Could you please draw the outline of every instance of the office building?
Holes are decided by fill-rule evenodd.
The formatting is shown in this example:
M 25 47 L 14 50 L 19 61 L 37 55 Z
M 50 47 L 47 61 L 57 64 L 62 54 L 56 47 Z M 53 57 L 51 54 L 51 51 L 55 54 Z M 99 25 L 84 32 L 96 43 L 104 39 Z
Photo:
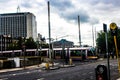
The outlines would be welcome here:
M 37 31 L 36 18 L 32 13 L 28 12 L 25 12 L 21 13 L 10 13 L 0 14 L 0 35 L 11 35 L 12 38 L 16 38 L 21 37 L 27 38 L 32 37 L 36 42 L 37 36 Z

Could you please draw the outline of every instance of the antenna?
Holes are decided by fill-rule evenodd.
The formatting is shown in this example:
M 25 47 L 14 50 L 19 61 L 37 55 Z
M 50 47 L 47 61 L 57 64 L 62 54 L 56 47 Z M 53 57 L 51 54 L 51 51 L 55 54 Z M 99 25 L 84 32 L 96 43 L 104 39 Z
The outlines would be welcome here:
M 17 9 L 17 13 L 20 12 L 20 6 L 18 5 Z
M 19 0 L 18 1 L 17 12 L 17 13 L 20 12 L 20 4 L 19 6 L 20 2 Z

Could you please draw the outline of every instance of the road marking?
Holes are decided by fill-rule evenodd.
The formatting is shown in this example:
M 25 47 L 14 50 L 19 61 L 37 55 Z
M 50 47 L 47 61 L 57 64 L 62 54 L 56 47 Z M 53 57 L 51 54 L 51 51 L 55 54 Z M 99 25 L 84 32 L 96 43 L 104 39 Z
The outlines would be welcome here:
M 94 72 L 89 72 L 89 74 L 92 74 Z
M 88 73 L 84 73 L 81 75 L 86 75 Z
M 17 74 L 12 74 L 14 76 Z
M 36 79 L 39 80 L 44 80 L 46 78 L 39 78 L 41 79 Z
M 27 72 L 25 73 L 29 73 L 31 72 Z
M 9 78 L 2 78 L 4 79 L 0 79 L 1 80 L 7 80 Z

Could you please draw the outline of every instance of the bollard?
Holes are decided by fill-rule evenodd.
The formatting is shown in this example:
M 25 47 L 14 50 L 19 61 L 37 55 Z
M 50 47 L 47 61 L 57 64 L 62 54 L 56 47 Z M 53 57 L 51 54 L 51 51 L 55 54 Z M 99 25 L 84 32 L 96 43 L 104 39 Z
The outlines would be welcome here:
M 45 65 L 46 69 L 49 70 L 49 64 L 48 61 Z
M 69 59 L 69 62 L 71 66 L 72 64 L 72 59 Z

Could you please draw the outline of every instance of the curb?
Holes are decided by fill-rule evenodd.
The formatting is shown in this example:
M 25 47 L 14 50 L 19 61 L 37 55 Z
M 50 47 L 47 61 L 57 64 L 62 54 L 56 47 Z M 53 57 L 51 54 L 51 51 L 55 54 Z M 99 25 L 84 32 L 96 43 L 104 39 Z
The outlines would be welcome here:
M 60 68 L 66 68 L 71 67 L 75 67 L 75 64 L 71 64 L 73 65 L 60 65 Z
M 43 70 L 55 70 L 61 68 L 59 67 L 55 67 L 57 66 L 51 67 L 53 66 L 49 67 L 49 69 L 44 68 L 46 67 L 40 68 Z

